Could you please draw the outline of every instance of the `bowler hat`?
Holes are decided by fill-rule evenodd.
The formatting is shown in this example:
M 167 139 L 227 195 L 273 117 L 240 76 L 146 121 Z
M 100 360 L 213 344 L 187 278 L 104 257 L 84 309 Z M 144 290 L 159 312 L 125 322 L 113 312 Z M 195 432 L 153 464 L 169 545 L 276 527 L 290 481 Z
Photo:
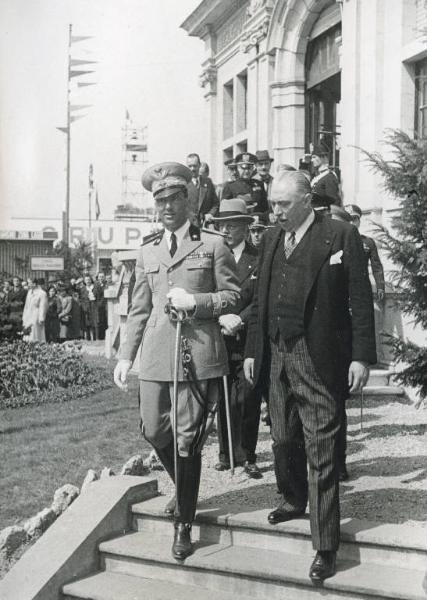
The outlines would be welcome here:
M 264 161 L 268 161 L 272 162 L 275 160 L 274 159 L 270 157 L 268 150 L 257 150 L 256 153 L 256 157 L 258 161 L 259 162 Z
M 251 215 L 248 214 L 245 200 L 240 198 L 223 199 L 220 204 L 218 216 L 213 218 L 213 221 L 218 222 L 228 221 L 232 220 L 236 220 L 247 223 L 252 223 L 254 219 Z
M 172 162 L 163 162 L 150 167 L 142 174 L 142 184 L 144 188 L 153 193 L 155 199 L 167 197 L 181 190 L 186 189 L 187 184 L 192 178 L 192 172 L 187 167 L 180 163 Z

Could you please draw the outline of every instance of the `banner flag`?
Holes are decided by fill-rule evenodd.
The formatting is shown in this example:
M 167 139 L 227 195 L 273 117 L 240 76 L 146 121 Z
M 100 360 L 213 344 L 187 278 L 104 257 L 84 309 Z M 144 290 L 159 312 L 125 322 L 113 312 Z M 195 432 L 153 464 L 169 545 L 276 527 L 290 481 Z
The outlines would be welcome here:
M 71 36 L 71 43 L 75 43 L 89 39 L 91 39 L 95 36 Z
M 77 82 L 78 87 L 83 87 L 95 85 L 98 83 L 94 82 Z
M 71 58 L 70 60 L 70 64 L 71 66 L 75 66 L 87 64 L 94 64 L 98 62 L 99 61 L 87 60 L 77 59 Z
M 73 122 L 86 116 L 87 116 L 85 113 L 84 115 L 80 115 L 72 116 L 70 117 L 70 121 Z
M 130 121 L 131 120 L 130 115 L 128 110 L 126 108 L 126 120 Z
M 83 104 L 85 105 L 81 104 L 83 105 L 71 105 L 70 108 L 72 110 L 79 110 L 90 107 L 93 105 Z
M 95 72 L 91 70 L 80 70 L 78 71 L 70 71 L 70 77 L 74 77 L 91 73 Z
M 100 208 L 98 194 L 98 189 L 96 189 L 95 204 L 95 214 L 96 220 L 98 220 L 100 216 L 101 213 Z
M 93 164 L 90 164 L 89 169 L 89 187 L 91 191 L 94 187 L 93 169 Z
M 57 127 L 55 128 L 62 132 L 67 134 L 68 132 L 68 127 Z

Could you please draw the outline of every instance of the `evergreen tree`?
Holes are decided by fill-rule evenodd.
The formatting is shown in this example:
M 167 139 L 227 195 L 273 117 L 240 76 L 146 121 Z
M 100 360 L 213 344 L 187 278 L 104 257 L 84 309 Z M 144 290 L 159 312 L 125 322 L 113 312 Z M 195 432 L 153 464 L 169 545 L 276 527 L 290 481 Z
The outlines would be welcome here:
M 396 266 L 389 275 L 389 282 L 397 295 L 397 303 L 403 314 L 410 316 L 414 324 L 427 331 L 427 140 L 412 138 L 400 130 L 389 130 L 385 137 L 385 144 L 391 149 L 392 157 L 387 159 L 377 152 L 364 152 L 367 161 L 374 171 L 382 176 L 385 190 L 400 201 L 400 212 L 392 218 L 392 227 L 391 231 L 382 226 L 378 227 L 380 241 L 387 255 Z M 390 336 L 388 340 L 395 359 L 406 363 L 407 367 L 397 375 L 397 379 L 402 383 L 419 389 L 421 401 L 427 398 L 427 346 L 421 347 L 402 339 Z

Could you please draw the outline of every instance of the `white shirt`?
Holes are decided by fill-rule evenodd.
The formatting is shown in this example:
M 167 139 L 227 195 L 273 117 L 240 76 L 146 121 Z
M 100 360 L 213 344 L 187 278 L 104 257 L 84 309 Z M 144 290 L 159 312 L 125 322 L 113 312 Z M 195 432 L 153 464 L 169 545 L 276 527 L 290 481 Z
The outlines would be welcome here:
M 232 250 L 236 263 L 238 263 L 240 259 L 242 254 L 245 247 L 245 240 L 244 240 L 234 248 Z
M 181 227 L 174 232 L 176 237 L 177 245 L 177 249 L 178 249 L 180 245 L 190 226 L 190 222 L 188 219 Z M 169 230 L 165 228 L 165 233 L 164 233 L 168 247 L 169 251 L 171 247 L 171 237 L 172 231 Z
M 313 222 L 314 222 L 315 214 L 312 210 L 304 221 L 295 231 L 295 239 L 296 245 L 299 243 Z M 285 232 L 285 246 L 290 236 L 292 232 Z

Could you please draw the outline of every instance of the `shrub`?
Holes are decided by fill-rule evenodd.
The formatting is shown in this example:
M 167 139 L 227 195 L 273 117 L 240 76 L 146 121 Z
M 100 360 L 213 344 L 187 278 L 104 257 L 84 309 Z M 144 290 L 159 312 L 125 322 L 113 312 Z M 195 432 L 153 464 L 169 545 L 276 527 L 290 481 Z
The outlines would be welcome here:
M 97 366 L 85 360 L 81 351 L 81 347 L 77 342 L 63 345 L 56 344 L 29 343 L 21 341 L 1 341 L 0 346 L 0 408 L 15 407 L 31 404 L 39 404 L 49 402 L 63 402 L 74 398 L 86 396 L 111 386 L 111 374 L 107 366 Z

